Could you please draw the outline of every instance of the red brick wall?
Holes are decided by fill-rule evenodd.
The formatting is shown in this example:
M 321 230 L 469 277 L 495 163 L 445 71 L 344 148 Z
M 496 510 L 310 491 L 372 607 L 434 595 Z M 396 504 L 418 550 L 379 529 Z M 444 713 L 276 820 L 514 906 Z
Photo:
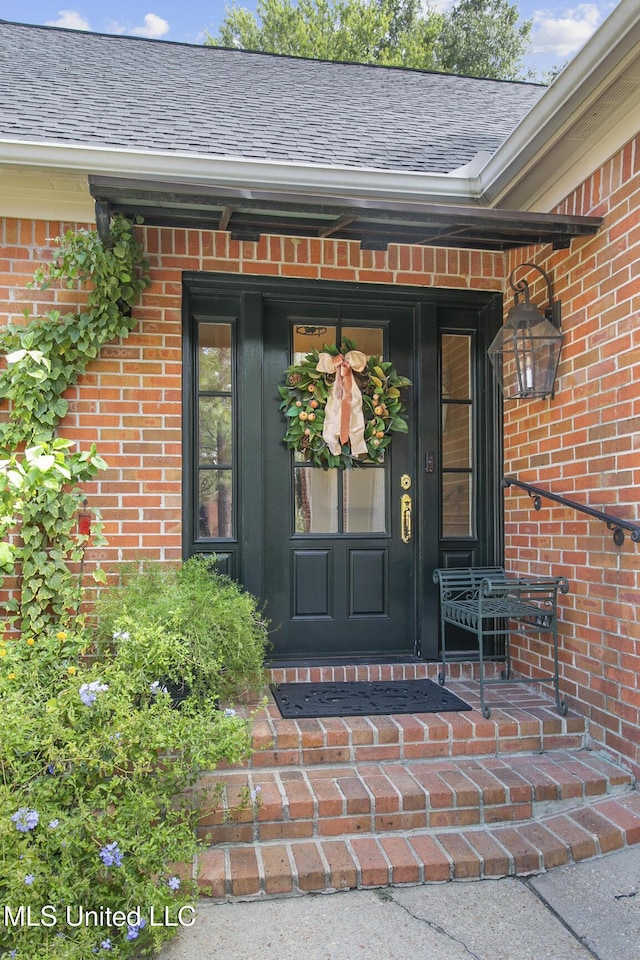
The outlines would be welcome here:
M 139 231 L 150 266 L 152 284 L 134 313 L 140 323 L 125 341 L 108 345 L 77 386 L 67 394 L 71 406 L 59 432 L 86 447 L 94 441 L 110 467 L 88 490 L 90 503 L 102 512 L 109 546 L 89 552 L 88 559 L 108 568 L 119 561 L 141 556 L 172 560 L 181 556 L 181 303 L 183 270 L 348 281 L 501 290 L 504 257 L 497 254 L 391 245 L 387 252 L 361 251 L 359 244 L 345 241 L 264 237 L 258 243 L 233 241 L 223 232 L 144 227 Z M 63 310 L 80 299 L 74 291 L 51 289 L 44 294 L 26 288 L 38 263 L 55 255 L 51 240 L 75 224 L 4 221 L 0 241 L 0 324 L 20 320 L 26 307 L 34 316 L 51 307 Z
M 550 252 L 549 248 L 521 250 L 509 258 L 507 274 L 515 264 L 533 260 L 553 277 L 555 297 L 562 301 L 564 341 L 555 399 L 505 402 L 505 472 L 585 504 L 640 523 L 640 142 L 638 138 L 602 167 L 558 208 L 557 213 L 604 216 L 604 225 L 595 237 L 573 241 L 571 250 Z M 535 513 L 528 496 L 511 487 L 505 492 L 507 564 L 525 572 L 565 574 L 570 581 L 570 593 L 562 598 L 561 649 L 562 688 L 570 703 L 589 713 L 592 737 L 609 750 L 630 759 L 640 774 L 640 546 L 627 537 L 622 547 L 616 547 L 605 524 L 548 501 Z M 549 666 L 547 644 L 536 643 L 522 651 L 517 667 L 525 671 L 530 664 Z M 546 288 L 537 273 L 530 274 L 532 301 L 546 302 Z M 526 267 L 516 277 L 527 277 Z

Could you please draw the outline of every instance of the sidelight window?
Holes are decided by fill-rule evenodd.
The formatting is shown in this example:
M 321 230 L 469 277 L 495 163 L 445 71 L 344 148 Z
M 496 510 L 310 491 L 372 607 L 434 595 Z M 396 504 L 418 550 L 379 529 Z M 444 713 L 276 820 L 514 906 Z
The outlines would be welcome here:
M 202 322 L 198 326 L 197 375 L 198 392 L 197 403 L 197 436 L 196 445 L 198 460 L 198 514 L 199 536 L 204 538 L 227 539 L 234 537 L 233 499 L 234 475 L 234 366 L 232 325 L 228 323 Z
M 441 484 L 441 535 L 446 538 L 471 537 L 475 536 L 474 499 L 474 408 L 471 358 L 472 354 L 472 339 L 470 334 L 443 334 L 441 346 L 441 421 L 442 425 L 441 458 L 442 469 Z

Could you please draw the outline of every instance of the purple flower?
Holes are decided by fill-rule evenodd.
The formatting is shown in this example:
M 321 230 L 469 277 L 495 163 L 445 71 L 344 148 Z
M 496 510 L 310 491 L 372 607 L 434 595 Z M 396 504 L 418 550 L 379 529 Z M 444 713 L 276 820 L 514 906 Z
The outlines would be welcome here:
M 146 926 L 146 920 L 143 918 L 141 918 L 139 924 L 128 925 L 128 930 L 126 939 L 129 941 L 136 939 L 139 935 L 140 931 Z
M 99 855 L 104 865 L 109 867 L 114 866 L 118 867 L 122 865 L 122 853 L 119 848 L 117 842 L 114 841 L 101 849 Z
M 262 786 L 258 785 L 256 787 L 252 789 L 250 793 L 252 802 L 256 802 L 260 793 L 261 793 L 261 787 Z
M 97 694 L 108 690 L 108 685 L 95 681 L 88 684 L 84 684 L 80 687 L 79 694 L 80 698 L 85 706 L 91 706 L 97 698 Z
M 168 882 L 168 887 L 172 890 L 178 890 L 181 885 L 181 879 L 177 876 L 173 876 L 168 879 L 167 884 Z
M 32 874 L 27 874 L 24 878 L 24 883 L 29 886 L 33 884 L 35 880 L 35 876 Z
M 59 825 L 59 820 L 56 818 L 50 821 L 48 825 L 50 829 L 56 829 Z
M 112 948 L 112 944 L 110 939 L 108 938 L 107 938 L 101 942 L 100 945 L 101 949 L 106 950 L 111 950 Z
M 18 809 L 16 813 L 12 815 L 11 819 L 14 823 L 18 831 L 26 833 L 34 829 L 38 825 L 39 819 L 39 815 L 36 810 L 23 807 Z
M 227 717 L 235 717 L 237 714 L 236 710 L 232 708 L 226 708 L 223 714 Z

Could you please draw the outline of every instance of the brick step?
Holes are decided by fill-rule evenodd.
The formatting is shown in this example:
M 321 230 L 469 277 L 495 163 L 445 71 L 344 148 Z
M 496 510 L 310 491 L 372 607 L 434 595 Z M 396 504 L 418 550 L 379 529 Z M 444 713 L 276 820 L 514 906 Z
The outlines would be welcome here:
M 463 827 L 523 821 L 596 797 L 621 794 L 633 788 L 633 776 L 610 762 L 586 750 L 515 756 L 506 760 L 498 756 L 396 762 L 309 766 L 299 768 L 284 767 L 237 772 L 216 772 L 200 780 L 198 798 L 200 809 L 199 834 L 209 843 L 237 843 Z M 243 798 L 257 797 L 256 803 L 237 808 Z
M 500 877 L 538 873 L 560 865 L 598 856 L 640 841 L 640 792 L 634 791 L 627 795 L 579 803 L 573 809 L 518 823 L 371 835 L 273 841 L 249 845 L 227 845 L 210 847 L 200 854 L 197 866 L 201 893 L 216 899 L 257 898 L 386 886 Z
M 253 735 L 253 755 L 248 765 L 252 769 L 289 766 L 298 767 L 307 765 L 380 762 L 495 754 L 508 754 L 559 749 L 579 749 L 587 745 L 587 726 L 584 718 L 570 713 L 564 717 L 557 712 L 554 701 L 547 693 L 524 684 L 506 683 L 488 689 L 493 712 L 488 720 L 479 711 L 479 683 L 472 677 L 449 681 L 447 687 L 473 708 L 467 712 L 356 717 L 325 717 L 318 719 L 283 719 L 270 691 L 265 691 L 267 702 L 265 708 L 250 704 L 243 707 L 248 711 L 254 710 Z M 433 668 L 434 664 L 417 664 L 421 668 Z
M 441 668 L 440 662 L 411 660 L 398 662 L 370 663 L 338 662 L 331 664 L 272 667 L 267 672 L 268 682 L 273 683 L 330 682 L 373 682 L 383 680 L 410 680 L 427 678 L 436 681 Z M 468 679 L 477 680 L 480 667 L 476 661 L 457 661 L 447 663 L 447 677 L 452 680 Z M 488 677 L 497 675 L 504 668 L 504 663 L 488 661 L 485 665 L 485 672 Z

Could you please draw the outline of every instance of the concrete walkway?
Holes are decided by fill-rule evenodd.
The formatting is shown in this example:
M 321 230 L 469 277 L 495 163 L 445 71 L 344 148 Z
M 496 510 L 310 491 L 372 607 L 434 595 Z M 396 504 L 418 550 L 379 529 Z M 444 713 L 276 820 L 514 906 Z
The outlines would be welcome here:
M 161 954 L 161 960 L 471 960 L 640 960 L 640 844 L 597 859 L 561 867 L 526 880 L 512 878 L 390 888 L 273 900 L 216 904 L 201 902 L 194 926 L 184 930 Z

